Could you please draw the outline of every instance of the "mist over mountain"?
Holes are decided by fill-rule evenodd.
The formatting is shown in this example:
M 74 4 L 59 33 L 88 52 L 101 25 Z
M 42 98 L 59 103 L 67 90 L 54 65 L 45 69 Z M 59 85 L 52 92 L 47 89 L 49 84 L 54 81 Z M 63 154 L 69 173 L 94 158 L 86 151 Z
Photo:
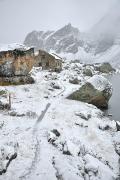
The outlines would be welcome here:
M 78 48 L 85 45 L 84 44 L 83 38 L 85 36 L 81 33 L 80 33 L 79 29 L 74 27 L 69 23 L 70 24 L 66 25 L 60 29 L 56 31 L 46 31 L 48 32 L 40 31 L 34 31 L 28 34 L 25 39 L 24 44 L 30 46 L 34 46 L 36 50 L 37 49 L 43 49 L 49 51 L 51 50 L 56 52 L 57 53 L 62 53 L 60 52 L 68 53 L 72 53 L 74 54 L 78 52 Z
M 30 46 L 34 46 L 36 50 L 37 49 L 43 49 L 49 52 L 53 51 L 59 54 L 65 54 L 65 55 L 69 54 L 74 55 L 70 58 L 88 60 L 91 62 L 94 59 L 99 60 L 103 56 L 106 62 L 107 61 L 114 61 L 113 55 L 111 60 L 110 52 L 114 51 L 115 60 L 119 61 L 120 47 L 120 2 L 118 1 L 102 19 L 91 28 L 89 32 L 85 33 L 81 32 L 78 28 L 73 27 L 70 23 L 66 25 L 60 29 L 56 31 L 46 31 L 48 32 L 40 31 L 35 31 L 31 32 L 27 35 L 25 39 L 24 44 Z M 106 54 L 108 55 L 107 56 L 104 55 Z M 103 58 L 102 61 L 104 61 Z
M 110 47 L 116 43 L 119 43 L 120 35 L 120 2 L 118 1 L 115 6 L 113 6 L 110 10 L 98 23 L 93 26 L 89 33 L 90 33 L 91 36 L 96 42 L 97 40 L 96 53 L 100 53 L 105 51 L 110 48 Z
M 98 23 L 94 25 L 90 31 L 90 33 L 94 35 L 96 38 L 100 38 L 100 36 L 106 37 L 105 36 L 105 35 L 110 36 L 113 38 L 116 38 L 120 33 L 120 2 L 118 1 L 110 10 Z

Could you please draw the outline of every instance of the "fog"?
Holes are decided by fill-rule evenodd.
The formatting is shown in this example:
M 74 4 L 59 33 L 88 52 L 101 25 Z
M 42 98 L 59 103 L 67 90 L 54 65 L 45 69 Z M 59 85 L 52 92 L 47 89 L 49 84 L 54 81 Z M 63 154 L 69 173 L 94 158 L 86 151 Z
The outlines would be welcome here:
M 82 31 L 87 31 L 103 17 L 108 13 L 111 8 L 115 4 L 117 0 L 0 0 L 0 20 L 1 24 L 0 31 L 0 43 L 4 43 L 23 42 L 26 35 L 28 33 L 33 30 L 54 30 L 58 29 L 66 24 L 70 22 L 73 26 L 77 27 Z
M 96 24 L 95 24 L 91 30 L 91 33 L 93 33 L 93 35 L 98 35 L 98 36 L 102 35 L 106 36 L 107 35 L 114 37 L 120 35 L 120 1 L 117 1 L 117 3 L 113 5 L 110 9 L 108 13 L 106 13 L 100 21 Z

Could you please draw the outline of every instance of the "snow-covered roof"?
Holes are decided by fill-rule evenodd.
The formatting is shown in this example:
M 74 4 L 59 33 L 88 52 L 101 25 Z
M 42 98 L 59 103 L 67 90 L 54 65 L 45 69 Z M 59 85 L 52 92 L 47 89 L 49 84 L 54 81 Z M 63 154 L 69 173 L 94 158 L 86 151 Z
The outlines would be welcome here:
M 17 49 L 22 51 L 26 51 L 30 49 L 30 47 L 26 47 L 25 45 L 16 43 L 12 43 L 14 44 L 0 44 L 0 52 L 5 51 L 13 50 Z
M 54 58 L 58 60 L 62 60 L 62 58 L 56 54 L 54 53 L 50 53 L 53 57 L 54 55 Z

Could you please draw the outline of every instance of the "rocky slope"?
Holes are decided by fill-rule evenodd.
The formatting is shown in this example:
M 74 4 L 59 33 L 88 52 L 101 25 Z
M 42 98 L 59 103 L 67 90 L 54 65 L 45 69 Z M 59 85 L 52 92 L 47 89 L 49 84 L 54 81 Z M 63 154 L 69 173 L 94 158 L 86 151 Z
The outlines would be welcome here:
M 69 180 L 67 179 L 76 180 L 82 180 L 86 179 L 95 180 L 106 180 L 112 180 L 119 179 L 119 175 L 120 135 L 120 131 L 117 131 L 115 122 L 104 116 L 103 112 L 96 108 L 95 106 L 85 103 L 66 99 L 67 96 L 82 86 L 90 77 L 84 75 L 83 73 L 85 68 L 91 69 L 93 75 L 98 73 L 95 69 L 93 65 L 87 65 L 87 68 L 82 64 L 73 62 L 64 63 L 63 72 L 57 73 L 47 71 L 43 71 L 39 68 L 33 68 L 32 75 L 35 80 L 35 85 L 15 86 L 6 87 L 6 90 L 11 93 L 12 101 L 11 111 L 0 111 L 0 162 L 1 160 L 0 167 L 1 171 L 0 180 L 6 179 L 7 180 L 44 180 Z M 78 84 L 73 84 L 68 80 L 74 78 L 78 78 Z M 11 158 L 11 157 L 15 157 L 9 165 L 9 167 L 6 166 Z M 4 102 L 4 99 L 0 100 Z

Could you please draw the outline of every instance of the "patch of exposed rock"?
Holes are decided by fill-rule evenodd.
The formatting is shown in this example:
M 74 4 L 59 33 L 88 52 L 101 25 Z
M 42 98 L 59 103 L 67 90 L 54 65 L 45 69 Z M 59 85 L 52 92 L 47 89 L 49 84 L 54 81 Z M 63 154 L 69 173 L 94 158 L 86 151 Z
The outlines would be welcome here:
M 96 75 L 94 76 L 87 81 L 80 89 L 72 93 L 68 98 L 69 99 L 76 100 L 84 102 L 95 105 L 96 107 L 101 108 L 107 108 L 108 106 L 108 102 L 110 98 L 112 95 L 112 87 L 108 80 L 102 76 Z
M 33 84 L 35 82 L 33 78 L 29 75 L 25 76 L 20 76 L 6 77 L 0 77 L 0 86 L 16 85 Z

